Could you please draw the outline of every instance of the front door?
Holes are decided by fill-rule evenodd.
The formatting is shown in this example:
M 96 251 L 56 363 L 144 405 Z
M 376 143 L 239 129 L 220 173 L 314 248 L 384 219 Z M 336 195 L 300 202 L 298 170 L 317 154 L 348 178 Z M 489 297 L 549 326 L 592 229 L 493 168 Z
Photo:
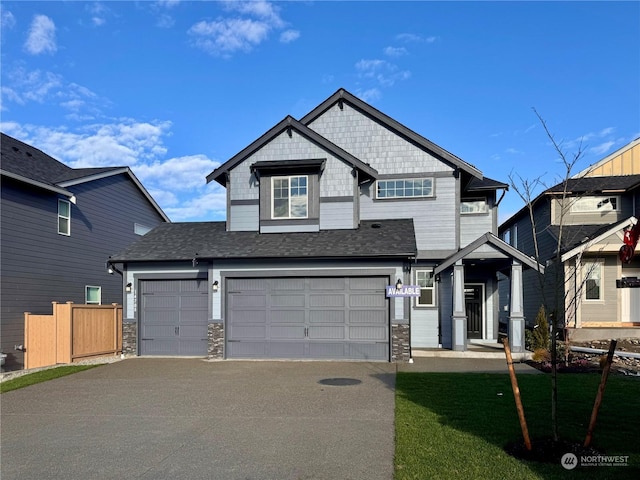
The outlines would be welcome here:
M 480 284 L 465 284 L 465 308 L 467 316 L 467 339 L 483 339 L 484 285 Z

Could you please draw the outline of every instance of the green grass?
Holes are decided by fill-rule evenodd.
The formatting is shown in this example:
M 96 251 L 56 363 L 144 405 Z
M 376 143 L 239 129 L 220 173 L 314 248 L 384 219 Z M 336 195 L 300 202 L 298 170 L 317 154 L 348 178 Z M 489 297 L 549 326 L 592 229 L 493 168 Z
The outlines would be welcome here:
M 100 365 L 92 364 L 94 365 L 75 365 L 58 367 L 23 375 L 0 383 L 0 393 L 4 393 L 32 385 L 68 375 L 93 368 Z
M 543 479 L 564 478 L 623 479 L 640 477 L 640 381 L 635 378 L 610 376 L 594 433 L 592 446 L 609 455 L 629 455 L 629 467 L 579 467 L 568 472 L 561 465 L 519 460 L 507 454 L 503 448 L 509 443 L 523 440 L 508 374 L 425 373 L 398 373 L 396 384 L 396 432 L 395 479 Z M 598 374 L 563 374 L 558 377 L 559 417 L 559 431 L 562 439 L 583 443 L 600 379 Z M 550 375 L 519 375 L 518 380 L 530 435 L 533 439 L 551 436 L 550 403 Z

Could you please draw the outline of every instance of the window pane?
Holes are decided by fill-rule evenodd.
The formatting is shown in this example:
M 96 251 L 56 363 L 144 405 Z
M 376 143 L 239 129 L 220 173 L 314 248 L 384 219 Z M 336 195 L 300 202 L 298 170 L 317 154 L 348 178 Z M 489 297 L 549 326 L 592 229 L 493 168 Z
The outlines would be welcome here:
M 288 207 L 288 199 L 284 198 L 285 199 L 274 199 L 274 218 L 286 218 L 289 216 Z
M 59 200 L 58 203 L 58 213 L 60 216 L 69 217 L 69 203 Z
M 601 297 L 600 290 L 601 292 L 601 266 L 599 263 L 595 263 L 591 262 L 585 264 L 586 271 L 585 294 L 585 298 L 589 300 L 599 300 Z
M 293 197 L 291 200 L 291 217 L 302 218 L 307 217 L 307 201 L 306 197 Z
M 422 305 L 433 305 L 433 289 L 421 289 L 419 300 L 419 304 Z
M 69 221 L 67 218 L 59 217 L 58 222 L 58 233 L 67 234 L 69 233 Z
M 87 286 L 86 289 L 86 303 L 96 304 L 100 304 L 101 302 L 101 287 L 97 287 Z

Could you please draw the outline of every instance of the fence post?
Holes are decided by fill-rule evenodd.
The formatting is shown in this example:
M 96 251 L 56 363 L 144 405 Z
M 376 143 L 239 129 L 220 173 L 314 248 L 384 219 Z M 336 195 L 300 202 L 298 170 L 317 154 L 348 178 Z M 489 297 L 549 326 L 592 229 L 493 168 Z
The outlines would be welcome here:
M 25 370 L 29 368 L 28 359 L 28 353 L 30 349 L 25 346 L 29 346 L 29 316 L 32 314 L 29 312 L 24 312 L 25 326 L 25 335 L 23 347 L 24 347 L 24 359 L 23 357 L 24 365 Z

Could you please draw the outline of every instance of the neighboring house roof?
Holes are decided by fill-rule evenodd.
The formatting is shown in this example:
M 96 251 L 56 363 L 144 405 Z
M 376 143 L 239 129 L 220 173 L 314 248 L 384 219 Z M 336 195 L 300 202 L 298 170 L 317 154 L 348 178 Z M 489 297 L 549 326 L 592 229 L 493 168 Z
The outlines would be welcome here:
M 481 246 L 488 244 L 509 257 L 514 258 L 524 265 L 544 273 L 544 267 L 531 258 L 512 246 L 508 244 L 490 232 L 487 232 L 471 243 L 446 259 L 434 269 L 434 275 L 440 273 L 453 265 L 459 260 L 464 258 L 476 250 Z
M 571 178 L 566 180 L 566 190 L 568 195 L 589 194 L 608 194 L 623 193 L 634 189 L 640 186 L 640 175 L 621 175 L 619 176 L 605 176 L 593 177 Z M 562 195 L 565 188 L 565 182 L 563 181 L 545 190 L 532 200 L 533 205 L 537 204 L 541 198 Z M 499 230 L 500 232 L 519 218 L 524 214 L 528 214 L 528 206 L 525 204 L 521 209 L 500 225 Z
M 285 131 L 289 132 L 292 130 L 309 140 L 364 174 L 364 178 L 369 178 L 373 179 L 377 178 L 378 172 L 369 165 L 363 162 L 290 116 L 289 115 L 259 138 L 212 172 L 206 177 L 207 183 L 215 180 L 223 186 L 226 186 L 226 174 L 251 155 Z
M 264 233 L 248 231 L 226 231 L 226 222 L 193 222 L 162 224 L 152 230 L 126 249 L 110 258 L 112 263 L 143 261 L 171 261 L 199 259 L 280 258 L 370 258 L 413 257 L 417 253 L 413 223 L 412 219 L 394 219 L 396 220 L 362 221 L 358 229 L 343 229 L 323 230 L 316 232 Z
M 128 167 L 71 168 L 40 150 L 1 132 L 1 155 L 0 174 L 31 185 L 64 195 L 74 200 L 74 194 L 68 188 L 78 184 L 84 183 L 119 174 L 127 174 L 134 183 L 166 222 L 171 221 Z
M 612 228 L 612 224 L 590 224 L 588 225 L 563 225 L 562 227 L 559 225 L 550 225 L 548 228 L 548 232 L 552 235 L 556 242 L 560 236 L 560 231 L 562 228 L 562 241 L 560 246 L 561 252 L 565 252 L 593 239 Z
M 571 178 L 579 178 L 587 176 L 596 175 L 603 176 L 607 170 L 614 172 L 614 165 L 610 165 L 609 168 L 605 168 L 607 163 L 616 161 L 619 162 L 615 169 L 619 173 L 625 172 L 630 173 L 640 171 L 640 158 L 637 157 L 638 151 L 636 148 L 640 143 L 640 137 L 639 137 L 615 151 L 599 161 L 576 174 Z M 629 155 L 631 158 L 623 160 L 623 156 Z M 635 150 L 635 158 L 632 157 Z M 620 157 L 618 160 L 616 157 Z
M 563 246 L 561 260 L 563 262 L 588 249 L 593 245 L 597 244 L 611 235 L 615 233 L 628 228 L 636 224 L 638 220 L 634 216 L 616 224 L 592 226 L 600 228 L 594 228 L 590 233 L 587 228 L 580 232 L 576 227 L 578 232 L 587 234 L 579 241 L 573 243 L 563 242 Z M 567 228 L 566 225 L 563 229 L 563 236 L 570 237 L 572 232 L 570 228 L 568 232 L 565 232 Z M 621 239 L 620 246 L 624 245 Z
M 637 187 L 640 185 L 640 174 L 636 175 L 630 175 L 610 176 L 573 178 L 566 180 L 566 190 L 568 194 L 601 193 L 622 193 Z M 560 183 L 548 189 L 542 193 L 553 194 L 562 194 L 565 189 L 565 181 Z
M 342 88 L 340 89 L 310 112 L 301 118 L 300 122 L 306 125 L 308 125 L 334 105 L 344 102 L 374 119 L 408 141 L 433 153 L 439 158 L 452 164 L 479 179 L 483 178 L 482 172 L 472 165 L 468 163 L 422 136 L 411 130 L 397 121 L 376 109 Z

